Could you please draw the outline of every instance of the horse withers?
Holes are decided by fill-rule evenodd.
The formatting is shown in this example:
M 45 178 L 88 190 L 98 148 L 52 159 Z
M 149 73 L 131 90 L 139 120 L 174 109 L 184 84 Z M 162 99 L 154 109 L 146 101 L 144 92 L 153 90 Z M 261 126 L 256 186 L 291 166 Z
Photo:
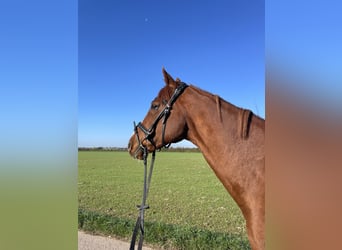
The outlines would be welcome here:
M 156 98 L 152 101 L 151 106 L 144 120 L 135 126 L 135 134 L 129 139 L 128 150 L 133 157 L 139 159 L 143 158 L 143 148 L 147 148 L 149 153 L 173 143 L 186 139 L 199 147 L 209 165 L 240 208 L 245 219 L 249 241 L 253 250 L 261 250 L 265 248 L 264 226 L 265 214 L 265 155 L 264 150 L 265 120 L 255 115 L 251 111 L 237 107 L 227 102 L 216 95 L 211 94 L 192 85 L 189 86 L 178 79 L 174 80 L 163 68 L 165 85 L 159 92 Z

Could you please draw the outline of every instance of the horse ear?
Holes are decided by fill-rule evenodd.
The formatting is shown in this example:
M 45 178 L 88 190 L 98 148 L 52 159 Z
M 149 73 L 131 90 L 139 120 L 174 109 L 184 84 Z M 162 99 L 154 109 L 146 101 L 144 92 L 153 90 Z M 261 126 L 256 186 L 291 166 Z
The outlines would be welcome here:
M 177 85 L 175 81 L 167 72 L 164 68 L 164 66 L 162 70 L 164 76 L 164 80 L 167 86 L 168 84 L 171 87 L 176 88 Z

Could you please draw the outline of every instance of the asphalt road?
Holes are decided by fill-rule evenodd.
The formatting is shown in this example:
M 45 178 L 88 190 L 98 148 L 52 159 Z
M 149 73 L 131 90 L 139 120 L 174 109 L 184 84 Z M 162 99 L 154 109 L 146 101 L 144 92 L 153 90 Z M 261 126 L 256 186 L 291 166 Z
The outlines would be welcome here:
M 78 250 L 129 250 L 130 244 L 130 243 L 119 240 L 113 238 L 88 234 L 85 233 L 81 231 L 78 231 Z M 147 247 L 143 247 L 143 250 L 154 250 L 151 248 Z

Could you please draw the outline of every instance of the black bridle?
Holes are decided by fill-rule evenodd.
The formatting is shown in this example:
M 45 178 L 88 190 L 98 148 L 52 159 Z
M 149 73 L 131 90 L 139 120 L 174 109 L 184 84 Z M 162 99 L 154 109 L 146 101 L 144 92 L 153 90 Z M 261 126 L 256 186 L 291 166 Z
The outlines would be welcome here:
M 163 117 L 162 126 L 162 147 L 168 148 L 171 144 L 171 141 L 170 143 L 166 145 L 165 142 L 165 137 L 166 123 L 169 116 L 171 112 L 172 107 L 177 98 L 181 95 L 184 90 L 184 89 L 189 86 L 185 83 L 181 82 L 175 90 L 169 101 L 165 105 L 163 110 L 157 116 L 152 124 L 148 130 L 140 121 L 137 126 L 134 121 L 134 131 L 136 135 L 138 143 L 139 143 L 139 147 L 135 153 L 135 156 L 138 152 L 138 150 L 144 150 L 144 147 L 142 143 L 146 140 L 147 140 L 153 145 L 155 149 L 157 149 L 156 145 L 153 139 L 155 135 L 155 131 L 158 123 Z M 145 137 L 141 141 L 138 134 L 138 129 L 140 129 L 145 135 Z
M 155 157 L 155 151 L 157 148 L 154 142 L 153 138 L 155 134 L 156 127 L 159 121 L 163 118 L 162 137 L 162 147 L 168 148 L 172 143 L 165 144 L 164 136 L 166 127 L 166 123 L 171 111 L 173 105 L 176 100 L 181 94 L 188 85 L 182 82 L 175 90 L 169 101 L 166 104 L 163 110 L 161 111 L 152 124 L 149 129 L 146 129 L 140 121 L 137 126 L 134 121 L 134 130 L 139 146 L 135 153 L 135 156 L 141 149 L 143 151 L 144 171 L 144 182 L 142 204 L 137 206 L 139 210 L 139 215 L 134 229 L 132 238 L 130 246 L 130 250 L 134 250 L 136 239 L 139 231 L 140 237 L 138 245 L 138 250 L 141 250 L 143 242 L 144 236 L 144 211 L 150 207 L 146 203 L 147 198 L 152 175 Z M 143 145 L 143 141 L 147 140 L 154 146 L 154 150 L 152 153 L 152 158 L 149 170 L 149 174 L 147 177 L 147 160 L 148 152 L 147 147 Z M 145 138 L 141 141 L 138 134 L 138 127 L 145 134 Z

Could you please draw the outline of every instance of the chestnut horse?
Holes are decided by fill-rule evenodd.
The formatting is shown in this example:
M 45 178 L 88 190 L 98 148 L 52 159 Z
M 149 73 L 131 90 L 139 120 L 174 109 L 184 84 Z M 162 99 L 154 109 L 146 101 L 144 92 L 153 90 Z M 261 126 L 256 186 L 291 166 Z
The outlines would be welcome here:
M 148 152 L 152 152 L 169 144 L 186 139 L 198 146 L 211 168 L 238 205 L 246 221 L 247 231 L 250 244 L 253 250 L 260 250 L 265 248 L 264 233 L 265 203 L 265 157 L 264 150 L 265 120 L 255 115 L 251 111 L 237 107 L 225 101 L 218 96 L 209 93 L 191 85 L 189 86 L 178 79 L 174 80 L 163 68 L 165 85 L 160 91 L 158 95 L 151 103 L 151 107 L 143 121 L 135 127 L 136 134 L 131 137 L 128 146 L 129 153 L 135 158 L 142 159 L 144 154 L 141 148 L 146 147 Z

